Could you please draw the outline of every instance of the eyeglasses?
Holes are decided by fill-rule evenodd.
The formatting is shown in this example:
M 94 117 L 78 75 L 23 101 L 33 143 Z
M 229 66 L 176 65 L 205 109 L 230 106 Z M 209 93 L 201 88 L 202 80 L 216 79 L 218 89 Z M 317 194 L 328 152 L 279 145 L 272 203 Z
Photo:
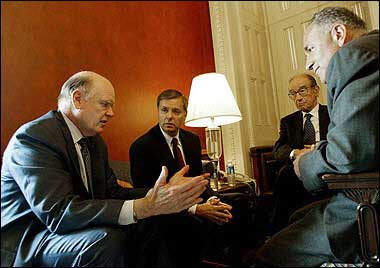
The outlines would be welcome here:
M 314 86 L 307 87 L 303 86 L 304 87 L 301 87 L 297 90 L 289 90 L 289 91 L 288 95 L 291 100 L 295 100 L 297 93 L 301 95 L 303 97 L 304 97 L 309 93 L 309 89 L 312 88 L 316 87 Z

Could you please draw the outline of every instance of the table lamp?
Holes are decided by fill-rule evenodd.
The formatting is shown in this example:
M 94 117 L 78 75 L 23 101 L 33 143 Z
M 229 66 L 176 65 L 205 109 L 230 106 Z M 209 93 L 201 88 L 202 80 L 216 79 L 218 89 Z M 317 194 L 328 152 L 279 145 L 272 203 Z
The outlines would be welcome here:
M 222 153 L 221 128 L 218 126 L 234 123 L 240 121 L 242 117 L 239 109 L 230 87 L 226 78 L 222 73 L 206 73 L 194 77 L 192 81 L 188 103 L 187 116 L 185 120 L 185 125 L 192 127 L 205 127 L 206 141 L 206 149 L 209 157 L 215 164 L 212 179 L 218 179 L 219 169 L 219 159 Z M 214 185 L 210 185 L 214 188 L 218 187 Z

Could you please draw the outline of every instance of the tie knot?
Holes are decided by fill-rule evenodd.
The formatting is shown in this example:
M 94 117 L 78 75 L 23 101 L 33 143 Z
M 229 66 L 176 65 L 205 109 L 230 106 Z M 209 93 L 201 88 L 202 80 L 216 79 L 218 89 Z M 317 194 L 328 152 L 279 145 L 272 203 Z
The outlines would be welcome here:
M 309 120 L 311 119 L 312 115 L 313 114 L 307 113 L 306 112 L 305 117 L 308 121 Z
M 78 144 L 83 148 L 84 147 L 88 147 L 88 139 L 84 137 L 82 138 L 78 141 Z
M 178 141 L 177 138 L 173 138 L 171 142 L 173 146 L 177 146 L 178 145 Z

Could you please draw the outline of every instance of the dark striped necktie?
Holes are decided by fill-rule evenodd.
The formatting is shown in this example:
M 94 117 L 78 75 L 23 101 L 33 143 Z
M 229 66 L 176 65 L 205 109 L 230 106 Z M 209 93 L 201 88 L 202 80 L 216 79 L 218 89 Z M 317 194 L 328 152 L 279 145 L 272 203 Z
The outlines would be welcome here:
M 306 145 L 310 145 L 315 143 L 315 130 L 311 120 L 312 115 L 310 113 L 306 113 L 305 116 L 306 119 L 304 125 L 304 144 Z
M 92 197 L 94 197 L 93 194 L 92 180 L 91 163 L 90 151 L 89 150 L 88 142 L 87 138 L 83 138 L 77 142 L 81 145 L 81 152 L 83 160 L 85 165 L 87 180 L 88 190 Z

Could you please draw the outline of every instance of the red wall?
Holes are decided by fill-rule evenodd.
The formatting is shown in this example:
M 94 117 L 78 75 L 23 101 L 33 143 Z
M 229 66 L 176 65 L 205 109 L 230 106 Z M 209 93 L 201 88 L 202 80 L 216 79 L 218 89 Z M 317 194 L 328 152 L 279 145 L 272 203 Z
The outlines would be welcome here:
M 20 125 L 45 113 L 51 109 L 56 109 L 56 98 L 64 81 L 71 75 L 81 70 L 89 70 L 94 71 L 106 77 L 113 83 L 116 93 L 115 116 L 103 135 L 109 146 L 110 159 L 129 160 L 128 152 L 130 144 L 157 122 L 156 97 L 163 89 L 176 88 L 188 96 L 192 78 L 201 73 L 215 71 L 208 5 L 207 1 L 197 2 L 137 2 L 99 1 L 95 2 L 35 1 L 5 2 L 1 1 L 1 65 L 1 152 L 2 154 L 11 136 Z M 205 148 L 203 128 L 190 128 L 201 136 L 202 147 Z

